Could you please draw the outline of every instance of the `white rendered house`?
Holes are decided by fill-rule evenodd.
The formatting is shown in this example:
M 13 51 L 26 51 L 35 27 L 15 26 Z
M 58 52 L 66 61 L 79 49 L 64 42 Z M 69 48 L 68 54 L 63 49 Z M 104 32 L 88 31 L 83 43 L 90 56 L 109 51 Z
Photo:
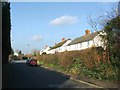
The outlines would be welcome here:
M 17 56 L 18 56 L 18 53 L 14 52 L 14 55 Z
M 46 48 L 40 51 L 40 53 L 46 52 L 46 54 L 53 54 L 57 52 L 71 51 L 80 50 L 86 49 L 92 47 L 103 47 L 105 50 L 105 47 L 103 43 L 102 38 L 100 35 L 107 35 L 105 33 L 100 31 L 98 32 L 90 33 L 90 30 L 86 30 L 85 33 L 85 35 L 81 37 L 79 37 L 73 40 L 69 39 L 65 40 L 65 38 L 62 38 L 62 41 L 54 46 L 50 48 L 51 47 L 46 47 Z
M 45 48 L 40 51 L 40 55 L 42 55 L 44 53 L 48 54 L 48 50 L 51 48 L 48 46 L 45 47 Z
M 64 38 L 62 38 L 62 41 L 54 46 L 52 47 L 51 48 L 48 52 L 47 54 L 53 54 L 57 52 L 63 52 L 67 50 L 67 46 L 71 41 L 71 39 L 64 40 L 66 39 Z
M 99 46 L 103 47 L 102 37 L 100 35 L 103 33 L 93 32 L 95 33 L 90 33 L 90 30 L 86 30 L 85 32 L 86 32 L 84 36 L 74 39 L 72 42 L 67 45 L 67 51 L 81 50 L 86 49 L 92 47 L 101 47 Z

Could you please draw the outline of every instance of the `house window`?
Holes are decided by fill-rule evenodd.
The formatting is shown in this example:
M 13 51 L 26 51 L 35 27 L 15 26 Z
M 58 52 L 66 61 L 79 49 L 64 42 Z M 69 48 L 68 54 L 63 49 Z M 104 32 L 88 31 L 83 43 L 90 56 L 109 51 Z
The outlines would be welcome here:
M 76 49 L 76 45 L 74 45 L 74 49 Z
M 82 47 L 82 43 L 80 43 L 79 46 L 80 49 Z
M 71 49 L 71 46 L 69 46 L 69 49 Z
M 55 53 L 59 52 L 57 51 L 59 50 L 55 50 Z
M 59 48 L 59 51 L 63 49 Z
M 76 44 L 76 50 L 78 50 L 78 44 Z
M 88 40 L 87 45 L 89 47 L 90 42 Z

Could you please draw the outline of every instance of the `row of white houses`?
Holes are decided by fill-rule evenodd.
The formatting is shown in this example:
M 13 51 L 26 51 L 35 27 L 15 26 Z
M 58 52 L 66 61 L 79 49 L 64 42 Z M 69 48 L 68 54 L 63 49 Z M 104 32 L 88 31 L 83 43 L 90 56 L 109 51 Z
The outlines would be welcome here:
M 49 54 L 53 54 L 57 52 L 71 51 L 80 50 L 86 49 L 92 47 L 101 47 L 99 46 L 103 47 L 102 37 L 100 35 L 104 33 L 101 32 L 97 33 L 99 32 L 90 33 L 90 30 L 86 30 L 85 33 L 85 35 L 81 37 L 75 38 L 74 40 L 68 39 L 65 40 L 65 38 L 62 38 L 62 41 L 54 46 L 52 47 L 47 46 L 43 49 L 40 51 L 40 55 L 42 55 L 44 53 Z

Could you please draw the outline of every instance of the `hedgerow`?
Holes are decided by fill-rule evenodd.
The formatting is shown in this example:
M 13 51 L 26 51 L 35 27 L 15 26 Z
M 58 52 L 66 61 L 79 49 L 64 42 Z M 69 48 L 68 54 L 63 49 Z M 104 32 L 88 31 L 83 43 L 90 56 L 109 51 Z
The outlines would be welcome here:
M 113 67 L 110 63 L 102 59 L 104 59 L 103 53 L 106 54 L 104 53 L 103 49 L 93 47 L 94 48 L 89 48 L 85 50 L 79 51 L 69 51 L 71 52 L 66 51 L 61 53 L 57 53 L 50 55 L 42 55 L 38 56 L 39 60 L 42 64 L 43 66 L 47 66 L 51 68 L 58 69 L 56 70 L 61 70 L 66 73 L 71 74 L 82 76 L 83 75 L 87 76 L 91 78 L 103 80 L 116 80 L 118 79 L 117 74 L 118 76 L 118 68 Z M 99 49 L 99 53 L 98 50 Z

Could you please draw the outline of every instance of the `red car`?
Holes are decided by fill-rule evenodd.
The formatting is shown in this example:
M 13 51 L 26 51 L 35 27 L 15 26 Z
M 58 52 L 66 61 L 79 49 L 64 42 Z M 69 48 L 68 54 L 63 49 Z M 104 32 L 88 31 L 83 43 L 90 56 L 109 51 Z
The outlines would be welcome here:
M 27 63 L 28 65 L 37 66 L 37 60 L 33 59 L 30 59 Z

